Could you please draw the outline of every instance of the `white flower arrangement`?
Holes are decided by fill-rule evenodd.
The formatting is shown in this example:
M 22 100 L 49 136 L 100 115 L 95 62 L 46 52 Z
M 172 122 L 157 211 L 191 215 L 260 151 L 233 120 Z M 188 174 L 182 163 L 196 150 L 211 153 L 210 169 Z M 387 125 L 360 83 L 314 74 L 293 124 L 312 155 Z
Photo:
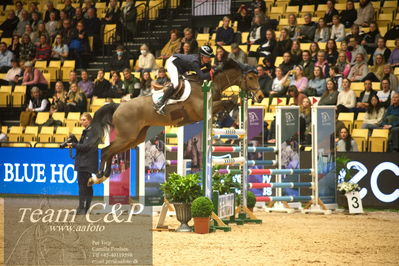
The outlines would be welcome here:
M 355 183 L 347 182 L 343 182 L 338 184 L 338 189 L 340 192 L 349 193 L 347 192 L 358 191 L 359 189 L 359 185 Z

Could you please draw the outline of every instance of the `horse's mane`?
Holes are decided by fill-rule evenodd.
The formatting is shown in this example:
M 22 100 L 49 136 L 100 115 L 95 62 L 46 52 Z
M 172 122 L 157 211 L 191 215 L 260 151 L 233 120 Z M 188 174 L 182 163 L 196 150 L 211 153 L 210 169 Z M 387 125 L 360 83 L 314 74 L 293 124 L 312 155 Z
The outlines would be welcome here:
M 250 65 L 241 63 L 233 59 L 229 58 L 228 60 L 221 65 L 219 69 L 217 69 L 217 73 L 223 72 L 223 71 L 231 69 L 239 69 L 244 73 L 252 72 L 256 72 L 256 68 Z

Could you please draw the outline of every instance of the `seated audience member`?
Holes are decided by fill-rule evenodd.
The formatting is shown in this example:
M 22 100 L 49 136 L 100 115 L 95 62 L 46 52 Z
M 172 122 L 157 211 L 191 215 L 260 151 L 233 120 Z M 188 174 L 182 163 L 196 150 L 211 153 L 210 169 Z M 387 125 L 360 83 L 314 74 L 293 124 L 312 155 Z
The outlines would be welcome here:
M 360 34 L 360 29 L 358 25 L 353 25 L 351 28 L 351 32 L 346 35 L 345 40 L 348 44 L 350 44 L 350 40 L 351 38 L 355 38 L 355 41 L 356 39 L 358 45 L 360 45 L 363 39 L 363 35 Z
M 153 86 L 156 90 L 164 88 L 165 85 L 170 82 L 170 80 L 167 76 L 166 73 L 166 69 L 162 67 L 162 68 L 159 69 L 158 72 L 157 78 L 153 81 Z
M 327 79 L 326 85 L 327 89 L 322 95 L 319 101 L 318 105 L 322 106 L 325 105 L 336 105 L 339 92 L 337 90 L 337 86 L 335 82 L 331 79 Z
M 268 29 L 266 32 L 266 38 L 265 43 L 261 44 L 258 50 L 258 56 L 263 57 L 274 58 L 276 52 L 277 46 L 277 42 L 275 37 L 275 33 L 272 29 Z
M 346 2 L 346 10 L 341 11 L 341 12 L 339 15 L 341 21 L 345 28 L 350 28 L 353 24 L 354 22 L 357 18 L 357 12 L 355 8 L 354 7 L 354 2 L 350 0 Z
M 351 136 L 348 129 L 345 127 L 343 128 L 341 128 L 338 141 L 337 140 L 336 151 L 339 152 L 357 152 L 358 150 L 357 144 L 353 138 Z
M 333 24 L 331 28 L 331 34 L 330 38 L 338 42 L 340 42 L 344 40 L 345 38 L 345 26 L 342 24 L 340 22 L 339 16 L 333 16 L 333 21 L 332 19 Z
M 350 69 L 350 65 L 344 51 L 340 51 L 338 57 L 337 62 L 335 66 L 339 72 L 336 73 L 342 75 L 343 78 L 345 78 L 349 75 Z
M 384 36 L 384 39 L 387 40 L 393 40 L 397 39 L 397 36 L 399 36 L 399 24 L 397 25 L 396 25 L 392 27 L 388 30 Z
M 377 46 L 377 42 L 380 37 L 380 33 L 377 25 L 375 24 L 377 23 L 371 23 L 370 25 L 369 32 L 363 35 L 363 40 L 361 41 L 361 45 L 365 48 L 368 54 L 372 54 L 376 48 Z
M 81 91 L 82 92 L 86 95 L 87 98 L 91 98 L 93 93 L 93 87 L 94 87 L 93 83 L 89 78 L 88 73 L 86 70 L 82 70 L 81 73 L 81 79 L 77 84 Z
M 347 59 L 348 63 L 350 63 L 352 59 L 352 55 L 351 51 L 349 51 L 348 41 L 347 43 L 345 40 L 341 42 L 341 46 L 339 52 L 344 52 L 346 56 L 346 61 Z
M 355 63 L 351 68 L 348 78 L 349 79 L 353 82 L 356 82 L 361 81 L 365 78 L 368 73 L 368 67 L 364 59 L 364 55 L 362 54 L 357 54 L 356 57 Z
M 125 93 L 131 94 L 129 95 L 131 96 L 129 97 L 134 98 L 140 95 L 140 89 L 141 91 L 140 83 L 139 79 L 138 79 L 131 74 L 131 70 L 127 68 L 123 70 L 124 80 L 124 85 Z
M 20 17 L 17 25 L 13 33 L 14 34 L 19 35 L 17 36 L 22 36 L 23 32 L 24 34 L 25 26 L 30 24 L 29 16 L 27 11 L 26 10 L 22 10 L 21 15 L 21 17 Z
M 53 12 L 51 12 L 50 15 L 50 19 L 45 25 L 46 30 L 49 34 L 50 38 L 50 42 L 52 39 L 53 41 L 56 34 L 57 34 L 59 25 L 59 21 L 56 20 L 56 14 Z
M 181 45 L 181 41 L 179 37 L 178 39 L 178 31 L 175 29 L 174 29 L 170 31 L 170 39 L 161 50 L 160 56 L 162 59 L 166 59 L 175 54 L 179 52 Z
M 9 85 L 14 86 L 19 83 L 20 76 L 21 78 L 22 76 L 22 71 L 17 60 L 16 59 L 12 59 L 11 62 L 12 67 L 8 70 L 4 80 L 0 80 L 0 85 Z
M 111 78 L 110 82 L 111 86 L 111 93 L 112 98 L 119 98 L 123 97 L 126 93 L 123 82 L 120 77 L 120 76 L 119 72 L 113 72 Z
M 303 66 L 304 74 L 310 81 L 313 77 L 314 65 L 314 63 L 311 59 L 310 52 L 307 50 L 306 50 L 302 52 L 302 60 L 299 65 Z
M 54 6 L 53 2 L 49 1 L 47 3 L 47 9 L 44 16 L 44 21 L 45 23 L 49 21 L 51 16 L 51 13 L 54 13 L 55 15 L 55 19 L 58 20 L 60 19 L 60 11 L 54 7 Z
M 37 33 L 36 35 L 37 39 L 36 40 L 32 39 L 32 40 L 36 46 L 40 45 L 40 36 L 44 35 L 45 36 L 47 41 L 49 42 L 50 38 L 50 36 L 46 29 L 45 30 L 45 25 L 44 23 L 40 23 L 39 25 L 38 23 L 38 30 L 35 32 Z
M 19 21 L 19 18 L 15 15 L 14 10 L 8 10 L 7 13 L 7 17 L 5 21 L 0 25 L 0 30 L 2 31 L 1 38 L 11 38 L 15 29 L 16 29 L 17 25 Z
M 85 93 L 82 92 L 78 86 L 77 83 L 73 83 L 70 87 L 69 91 L 67 94 L 67 110 L 70 112 L 78 112 L 82 113 L 87 111 L 87 99 Z
M 228 55 L 228 58 L 231 59 L 232 59 L 243 64 L 246 64 L 247 62 L 247 56 L 245 52 L 237 45 L 239 44 L 233 43 L 231 45 L 231 51 Z
M 382 125 L 384 129 L 389 129 L 390 131 L 390 141 L 392 144 L 392 150 L 396 152 L 399 152 L 399 93 L 395 91 L 395 93 L 392 97 L 392 101 L 386 111 L 381 124 Z
M 319 51 L 317 55 L 317 60 L 315 64 L 314 63 L 315 68 L 316 66 L 320 67 L 324 76 L 327 77 L 329 76 L 329 65 L 327 60 L 326 59 L 325 52 L 323 51 Z
M 89 8 L 83 21 L 85 29 L 85 33 L 86 33 L 88 37 L 93 37 L 93 49 L 94 51 L 98 51 L 100 47 L 100 42 L 101 26 L 101 22 L 99 18 L 97 18 L 96 13 L 94 8 Z
M 390 83 L 390 88 L 392 91 L 396 91 L 398 88 L 399 82 L 397 77 L 393 74 L 393 70 L 391 66 L 387 64 L 388 65 L 384 65 L 383 70 L 384 74 L 383 79 L 388 79 Z
M 30 91 L 31 93 L 31 97 L 29 101 L 28 108 L 27 106 L 26 111 L 42 112 L 50 110 L 49 109 L 49 105 L 48 100 L 44 97 L 41 96 L 41 92 L 39 88 L 35 86 L 33 87 L 32 87 Z
M 306 145 L 311 143 L 311 103 L 309 99 L 305 97 L 302 101 L 302 104 L 299 105 L 300 117 L 300 141 L 302 145 Z
M 235 21 L 237 21 L 237 31 L 241 33 L 243 32 L 247 32 L 250 30 L 251 26 L 252 18 L 244 4 L 241 4 L 235 15 L 233 19 Z
M 78 83 L 78 79 L 77 72 L 73 70 L 71 70 L 69 74 L 69 79 L 68 81 L 63 83 L 64 87 L 66 91 L 69 91 L 70 85 L 73 83 Z
M 26 85 L 28 89 L 29 89 L 35 86 L 39 87 L 39 88 L 42 92 L 47 90 L 48 86 L 48 82 L 44 77 L 43 73 L 38 69 L 34 68 L 32 62 L 28 61 L 24 63 L 25 68 L 23 76 L 22 85 Z
M 381 106 L 387 109 L 391 102 L 391 99 L 394 93 L 395 92 L 390 89 L 390 83 L 389 79 L 384 78 L 381 82 L 381 91 L 380 89 L 377 93 Z
M 333 80 L 337 86 L 337 90 L 340 92 L 342 89 L 342 80 L 343 78 L 341 74 L 339 73 L 338 68 L 339 67 L 333 66 L 335 67 L 331 67 L 329 73 L 330 77 L 329 78 Z
M 150 72 L 144 72 L 141 74 L 140 85 L 141 89 L 140 96 L 148 96 L 152 95 L 152 79 L 150 75 Z
M 63 10 L 66 14 L 68 18 L 72 18 L 75 14 L 75 9 L 72 5 L 72 0 L 65 0 L 64 2 L 64 6 Z M 110 6 L 112 2 L 116 2 L 115 0 L 111 0 L 110 2 Z
M 214 65 L 217 66 L 224 64 L 227 61 L 228 57 L 228 53 L 223 47 L 219 46 L 217 46 L 216 51 L 216 53 L 214 61 Z
M 116 50 L 116 54 L 113 55 L 111 59 L 110 66 L 111 73 L 112 72 L 116 71 L 117 72 L 121 72 L 126 68 L 130 68 L 129 58 L 128 53 L 127 53 L 122 45 L 118 45 Z
M 327 41 L 330 37 L 330 29 L 323 18 L 320 18 L 318 22 L 314 37 L 314 41 L 317 42 L 319 42 L 326 43 Z
M 7 72 L 11 67 L 11 60 L 12 60 L 14 56 L 12 52 L 7 49 L 7 46 L 5 42 L 1 42 L 0 45 L 0 73 L 7 73 Z
M 335 4 L 334 0 L 327 0 L 326 2 L 327 6 L 327 10 L 324 16 L 324 20 L 327 25 L 327 26 L 331 27 L 333 23 L 332 24 L 333 17 L 338 15 L 339 14 L 337 10 L 335 8 Z
M 314 39 L 316 28 L 316 23 L 311 20 L 311 14 L 308 13 L 304 15 L 305 24 L 299 27 L 299 36 L 296 38 L 298 39 L 302 42 L 309 43 L 314 41 Z
M 371 24 L 370 23 L 374 21 L 374 8 L 371 1 L 369 0 L 361 0 L 359 1 L 360 7 L 357 11 L 357 18 L 354 22 L 354 24 L 365 27 L 367 27 Z
M 182 50 L 184 43 L 188 42 L 190 45 L 190 54 L 193 53 L 197 53 L 198 51 L 198 43 L 194 37 L 193 32 L 191 28 L 185 28 L 183 31 L 184 36 L 181 40 L 181 46 L 182 44 L 181 50 Z
M 356 96 L 355 92 L 351 89 L 351 82 L 348 78 L 344 78 L 342 82 L 342 91 L 338 94 L 337 103 L 337 113 L 344 112 L 348 112 L 356 106 Z
M 293 42 L 292 40 L 292 45 L 290 51 L 291 57 L 291 61 L 294 65 L 298 65 L 300 62 L 302 58 L 302 51 L 300 47 L 300 42 L 298 40 L 294 40 Z
M 322 71 L 320 67 L 316 66 L 314 69 L 313 77 L 314 78 L 309 81 L 308 86 L 305 91 L 305 94 L 308 96 L 320 96 L 325 92 L 326 88 L 326 81 L 323 75 Z
M 298 91 L 297 87 L 294 85 L 290 85 L 288 88 L 287 95 L 289 98 L 293 98 L 293 102 L 292 105 L 294 105 L 298 106 L 302 105 L 304 99 L 307 99 L 306 95 Z
M 52 48 L 51 57 L 52 59 L 59 60 L 63 61 L 67 59 L 69 55 L 69 49 L 67 44 L 63 43 L 62 38 L 63 37 L 59 34 L 57 34 L 55 38 L 55 41 Z
M 368 79 L 372 81 L 373 82 L 380 82 L 384 75 L 384 71 L 383 71 L 385 63 L 385 61 L 382 55 L 380 54 L 378 54 L 375 58 L 373 66 L 369 67 L 369 72 L 363 80 L 367 80 Z
M 138 59 L 138 63 L 136 67 L 135 66 L 135 70 L 139 72 L 150 71 L 150 72 L 156 68 L 156 64 L 154 55 L 149 51 L 149 47 L 145 44 L 142 44 L 140 48 L 140 55 Z
M 296 66 L 294 70 L 292 71 L 291 72 L 291 76 L 292 74 L 290 85 L 292 85 L 296 86 L 296 87 L 300 93 L 303 93 L 308 86 L 308 79 L 304 76 L 303 69 L 301 66 Z
M 51 58 L 52 49 L 47 40 L 45 35 L 41 35 L 39 39 L 40 40 L 40 44 L 36 47 L 36 52 L 35 61 L 45 60 L 46 61 L 50 60 Z
M 182 48 L 181 53 L 186 55 L 191 54 L 191 47 L 190 43 L 187 42 L 183 44 Z
M 121 27 L 120 26 L 121 13 L 121 9 L 119 7 L 119 2 L 116 0 L 112 0 L 110 1 L 105 13 L 106 13 L 103 22 L 106 24 L 117 24 L 117 28 Z
M 36 54 L 36 48 L 32 41 L 31 40 L 28 34 L 24 34 L 22 37 L 21 45 L 20 47 L 19 58 L 20 60 L 29 61 L 33 60 Z
M 359 54 L 363 54 L 363 60 L 367 62 L 366 58 L 368 58 L 367 55 L 367 53 L 364 48 L 360 45 L 358 45 L 358 43 L 355 38 L 352 37 L 351 39 L 350 37 L 349 48 L 352 49 L 351 54 L 351 59 L 350 63 L 355 65 L 356 57 Z
M 379 99 L 377 95 L 372 95 L 369 100 L 367 110 L 364 117 L 362 127 L 364 129 L 369 129 L 369 135 L 371 135 L 372 129 L 379 128 L 383 118 L 385 112 L 385 108 L 380 105 Z
M 286 88 L 288 84 L 287 83 L 290 72 L 287 72 L 285 75 L 280 67 L 277 67 L 275 73 L 276 73 L 276 77 L 274 78 L 269 96 L 277 97 L 284 96 L 286 93 Z
M 287 28 L 283 28 L 280 32 L 280 35 L 277 41 L 277 45 L 276 56 L 282 56 L 285 52 L 289 52 L 291 49 L 292 45 L 292 41 L 290 38 Z
M 265 73 L 271 78 L 274 79 L 275 75 L 275 71 L 276 67 L 275 67 L 273 62 L 267 58 L 264 58 L 263 61 Z
M 68 111 L 67 110 L 66 105 L 67 93 L 64 89 L 64 86 L 62 82 L 61 81 L 57 81 L 55 85 L 55 91 L 52 98 L 52 102 L 51 105 L 56 107 L 57 111 L 62 112 Z
M 215 39 L 216 44 L 220 46 L 225 45 L 229 45 L 233 43 L 234 41 L 234 31 L 232 27 L 230 25 L 231 22 L 229 17 L 225 16 L 223 19 L 223 23 L 221 28 L 220 26 L 216 31 L 216 41 Z
M 317 42 L 312 42 L 310 46 L 310 50 L 312 61 L 315 63 L 317 60 L 317 55 L 320 50 L 319 46 Z
M 399 67 L 399 39 L 398 37 L 395 41 L 395 47 L 392 52 L 388 59 L 388 64 L 389 64 L 394 68 Z
M 81 20 L 76 24 L 76 28 L 72 30 L 72 32 L 70 38 L 71 40 L 69 44 L 69 51 L 72 59 L 76 60 L 76 67 L 79 68 L 86 68 L 87 64 L 86 60 L 88 59 L 86 57 L 90 50 L 90 48 L 85 28 L 84 24 Z
M 94 82 L 93 91 L 93 96 L 100 98 L 105 98 L 109 97 L 110 93 L 110 82 L 104 78 L 104 74 L 105 74 L 104 70 L 101 69 L 98 71 L 97 78 Z
M 327 42 L 326 49 L 326 53 L 325 53 L 327 61 L 330 67 L 335 65 L 337 61 L 339 53 L 338 55 L 338 53 L 336 43 L 333 39 L 329 39 Z
M 254 22 L 252 26 L 251 27 L 248 37 L 248 44 L 261 44 L 265 43 L 266 39 L 266 28 L 264 25 L 264 17 L 260 16 L 261 15 L 256 15 L 254 18 Z
M 294 68 L 294 65 L 291 60 L 291 56 L 290 52 L 285 52 L 283 56 L 283 61 L 279 66 L 280 70 L 283 71 L 283 75 L 285 75 L 291 70 Z
M 44 22 L 43 21 L 41 18 L 40 14 L 37 12 L 32 12 L 31 14 L 31 18 L 30 25 L 32 29 L 32 31 L 37 31 L 38 29 L 38 25 Z
M 373 65 L 375 61 L 376 56 L 378 55 L 382 55 L 384 59 L 384 62 L 388 62 L 391 53 L 390 49 L 386 47 L 385 41 L 382 37 L 378 38 L 376 47 L 373 52 L 368 62 L 369 65 Z
M 270 90 L 270 89 L 272 86 L 273 81 L 271 77 L 267 74 L 266 73 L 264 67 L 261 65 L 257 65 L 258 78 L 259 86 L 260 89 L 263 93 L 265 97 L 269 96 Z
M 288 26 L 285 27 L 291 40 L 295 40 L 296 39 L 299 32 L 299 27 L 297 24 L 297 20 L 295 14 L 290 14 L 288 18 Z
M 263 13 L 267 12 L 266 11 L 266 5 L 264 1 L 262 0 L 253 0 L 251 4 L 250 3 L 252 10 L 256 11 L 254 10 L 256 9 L 260 9 L 258 10 L 262 12 Z
M 10 45 L 8 46 L 8 50 L 12 52 L 15 59 L 19 59 L 20 46 L 21 46 L 20 42 L 19 37 L 18 35 L 13 35 L 12 41 Z
M 364 112 L 368 108 L 370 101 L 371 97 L 377 94 L 377 92 L 372 88 L 372 84 L 371 80 L 365 80 L 364 83 L 364 89 L 360 94 L 359 98 L 357 100 L 356 106 L 357 112 Z

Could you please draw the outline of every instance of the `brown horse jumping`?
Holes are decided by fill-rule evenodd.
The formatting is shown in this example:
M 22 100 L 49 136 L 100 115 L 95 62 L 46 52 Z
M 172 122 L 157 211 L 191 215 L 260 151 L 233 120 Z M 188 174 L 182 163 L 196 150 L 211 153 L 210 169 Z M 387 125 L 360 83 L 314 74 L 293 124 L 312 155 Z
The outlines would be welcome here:
M 97 177 L 93 177 L 90 182 L 95 184 L 100 183 L 110 176 L 111 168 L 111 161 L 114 155 L 132 148 L 145 141 L 147 131 L 150 126 L 181 126 L 203 120 L 203 93 L 199 82 L 190 81 L 192 90 L 190 96 L 186 101 L 166 106 L 165 110 L 166 116 L 158 115 L 154 110 L 151 96 L 146 96 L 138 97 L 120 105 L 112 103 L 104 106 L 95 113 L 92 126 L 100 138 L 103 136 L 104 129 L 109 125 L 113 126 L 116 131 L 116 139 L 107 146 L 102 151 L 100 167 Z M 230 59 L 223 67 L 222 70 L 214 75 L 212 91 L 213 103 L 213 114 L 223 111 L 229 106 L 231 108 L 237 102 L 222 100 L 222 92 L 227 88 L 235 85 L 257 97 L 262 97 L 259 88 L 258 78 L 253 68 L 238 63 Z

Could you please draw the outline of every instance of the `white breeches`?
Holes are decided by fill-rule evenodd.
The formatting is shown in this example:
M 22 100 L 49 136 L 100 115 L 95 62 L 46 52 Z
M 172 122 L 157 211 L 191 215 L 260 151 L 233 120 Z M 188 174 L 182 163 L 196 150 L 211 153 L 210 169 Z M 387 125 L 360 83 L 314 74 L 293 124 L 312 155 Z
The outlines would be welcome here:
M 174 88 L 177 88 L 179 84 L 179 75 L 178 70 L 174 63 L 172 62 L 177 58 L 173 56 L 169 57 L 171 58 L 168 58 L 165 64 L 165 66 L 169 75 L 171 82 L 172 83 Z

